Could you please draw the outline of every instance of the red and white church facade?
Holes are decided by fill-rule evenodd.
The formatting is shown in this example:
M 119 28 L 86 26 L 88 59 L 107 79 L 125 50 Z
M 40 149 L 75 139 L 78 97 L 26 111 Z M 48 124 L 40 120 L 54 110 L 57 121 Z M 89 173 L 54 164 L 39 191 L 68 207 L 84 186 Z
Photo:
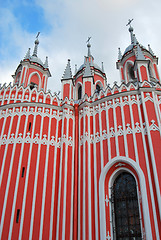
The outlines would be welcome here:
M 130 25 L 129 30 L 131 38 L 131 42 L 122 55 L 120 49 L 116 66 L 120 73 L 121 82 L 119 85 L 115 82 L 113 86 L 109 86 L 103 66 L 99 67 L 95 62 L 91 52 L 91 46 L 88 40 L 88 53 L 79 69 L 72 75 L 69 59 L 63 76 L 61 80 L 62 86 L 61 98 L 47 90 L 48 79 L 51 75 L 49 70 L 47 57 L 44 64 L 39 58 L 37 53 L 39 41 L 36 39 L 32 56 L 29 49 L 26 55 L 17 68 L 13 78 L 13 84 L 1 86 L 0 91 L 0 239 L 44 240 L 49 239 L 59 240 L 63 239 L 78 240 L 146 239 L 150 240 L 161 239 L 161 82 L 157 67 L 158 61 L 149 44 L 147 49 L 138 42 Z

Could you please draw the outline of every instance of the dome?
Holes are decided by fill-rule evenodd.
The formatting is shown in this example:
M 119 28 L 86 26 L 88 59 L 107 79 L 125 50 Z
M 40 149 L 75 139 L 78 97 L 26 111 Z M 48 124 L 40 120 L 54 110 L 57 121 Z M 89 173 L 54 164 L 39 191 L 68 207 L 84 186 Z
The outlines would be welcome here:
M 124 54 L 132 50 L 134 46 L 133 44 L 130 44 L 125 50 Z
M 93 63 L 89 65 L 92 66 L 96 69 L 100 70 L 102 73 L 102 70 L 97 64 Z M 84 64 L 82 64 L 77 71 L 78 72 L 83 69 L 86 65 Z
M 44 66 L 44 65 L 40 58 L 39 58 L 35 56 L 31 56 L 30 59 L 31 62 L 33 62 L 37 63 L 42 66 Z

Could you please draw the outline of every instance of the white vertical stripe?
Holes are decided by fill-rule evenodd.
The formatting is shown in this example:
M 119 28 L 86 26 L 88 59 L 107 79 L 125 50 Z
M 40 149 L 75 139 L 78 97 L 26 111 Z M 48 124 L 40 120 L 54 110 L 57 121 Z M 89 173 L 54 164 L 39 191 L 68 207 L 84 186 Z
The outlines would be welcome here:
M 55 188 L 55 182 L 56 172 L 57 156 L 57 150 L 58 146 L 56 145 L 54 149 L 54 156 L 53 160 L 54 158 L 53 162 L 54 160 L 53 173 L 52 186 L 52 190 L 51 205 L 50 220 L 50 232 L 49 239 L 52 240 L 53 224 L 53 220 L 54 208 L 54 204 Z M 56 124 L 56 135 L 55 140 L 57 144 L 58 141 L 58 134 L 59 126 L 59 122 L 57 119 Z M 56 113 L 59 114 L 59 112 Z
M 29 240 L 33 239 L 32 238 L 33 229 L 34 219 L 35 208 L 36 198 L 37 187 L 38 177 L 39 168 L 40 156 L 41 148 L 41 144 L 38 145 L 38 150 L 36 165 L 36 170 L 35 174 L 34 187 L 33 195 L 32 206 L 31 218 L 30 225 Z M 44 116 L 41 116 L 41 120 L 40 133 L 39 137 L 40 139 L 42 138 L 43 126 L 44 120 Z M 44 110 L 42 107 L 42 111 Z
M 49 155 L 49 144 L 48 142 L 46 153 L 45 164 L 44 177 L 43 188 L 42 199 L 41 214 L 40 226 L 39 235 L 39 240 L 43 239 L 42 238 L 43 232 L 43 228 L 44 214 L 45 202 L 46 192 L 47 176 L 48 165 Z M 48 126 L 48 141 L 50 141 L 50 137 L 51 125 L 51 119 L 52 109 L 50 109 L 49 125 Z
M 91 218 L 92 220 L 91 213 L 91 147 L 90 149 L 91 145 L 90 141 L 88 141 L 88 160 L 85 161 L 88 161 L 88 216 L 89 220 L 87 221 L 89 221 L 88 225 L 89 229 L 88 228 L 89 234 L 89 239 L 92 239 L 92 228 L 91 224 L 92 226 Z M 90 137 L 90 108 L 88 108 L 88 133 Z
M 62 163 L 63 159 L 62 161 L 63 153 L 63 145 L 61 141 L 61 148 L 60 161 L 59 176 L 59 185 L 58 200 L 57 215 L 57 222 L 56 235 L 56 239 L 59 240 L 59 230 L 60 214 L 60 200 L 61 196 L 62 180 L 61 182 L 62 178 Z M 65 117 L 64 119 L 64 114 L 63 112 L 62 122 L 61 137 L 63 137 L 64 129 L 64 123 Z
M 100 147 L 101 161 L 101 170 L 104 166 L 103 151 L 103 145 L 102 141 L 104 140 L 101 139 L 102 131 L 102 127 L 101 112 L 101 108 L 99 103 L 99 115 L 98 113 L 99 117 L 99 124 L 100 138 Z
M 65 228 L 66 212 L 66 199 L 67 195 L 66 197 L 67 191 L 67 162 L 72 160 L 70 159 L 72 158 L 68 158 L 68 142 L 65 144 L 65 164 L 64 179 L 64 191 L 63 195 L 64 193 L 63 200 L 63 215 L 62 230 L 62 239 L 65 239 Z M 67 117 L 66 128 L 66 135 L 67 141 L 68 141 L 69 131 L 69 117 Z
M 109 108 L 107 104 L 107 101 L 105 102 L 106 106 L 106 118 L 107 132 L 108 139 L 107 140 L 108 144 L 107 148 L 108 146 L 108 159 L 110 162 L 111 158 L 111 147 L 109 133 L 109 118 L 108 114 Z
M 11 159 L 10 164 L 8 175 L 7 183 L 6 188 L 4 200 L 2 214 L 0 226 L 0 239 L 1 239 L 3 227 L 5 215 L 6 208 L 7 204 L 7 200 L 8 196 L 10 183 L 12 171 L 14 157 L 15 155 L 16 143 L 14 143 L 12 151 Z M 17 138 L 18 132 L 20 121 L 21 118 L 19 117 L 17 122 L 16 129 L 15 138 Z M 10 126 L 12 126 L 11 124 Z
M 11 239 L 12 235 L 12 231 L 13 227 L 14 216 L 16 204 L 18 189 L 20 177 L 21 168 L 22 160 L 23 153 L 24 147 L 24 140 L 21 145 L 21 150 L 19 160 L 17 175 L 16 179 L 16 183 L 15 187 L 14 196 L 12 207 L 12 211 L 11 215 L 10 226 L 8 239 Z M 25 120 L 25 124 L 23 133 L 23 137 L 25 137 L 26 131 L 28 120 L 28 115 L 27 115 Z M 29 112 L 29 108 L 28 106 L 28 110 Z
M 77 181 L 79 182 L 78 185 L 78 240 L 80 240 L 80 227 L 82 224 L 80 220 L 80 216 L 81 212 L 80 213 L 81 197 L 80 193 L 81 189 L 80 187 L 81 183 L 81 170 L 82 166 L 81 162 L 82 164 L 81 157 L 81 145 L 80 141 L 81 133 L 81 117 L 82 119 L 80 112 L 79 115 L 79 127 L 80 125 L 79 130 L 79 143 L 78 158 L 78 172 L 79 170 L 78 176 L 79 180 Z
M 31 156 L 33 143 L 31 141 L 30 145 L 28 159 L 28 163 L 26 173 L 25 184 L 23 198 L 22 208 L 21 215 L 20 227 L 19 236 L 19 240 L 23 239 L 22 238 L 23 223 L 24 219 L 25 210 L 26 202 L 27 189 L 28 185 L 29 174 L 30 168 Z M 35 129 L 35 125 L 37 112 L 37 107 L 35 107 L 35 111 L 33 121 L 33 126 L 32 130 L 31 139 L 33 139 Z
M 86 151 L 85 146 L 85 140 L 83 143 L 83 239 L 85 240 L 86 236 L 86 220 L 85 215 L 86 211 L 85 207 L 87 203 L 86 204 L 85 197 L 85 189 L 86 181 L 85 168 L 86 154 L 85 156 Z M 85 131 L 86 121 L 85 123 L 86 118 L 85 111 L 83 111 L 83 134 L 85 137 Z
M 98 217 L 98 196 L 97 192 L 98 194 L 97 181 L 97 166 L 96 151 L 96 143 L 94 140 L 93 144 L 94 154 L 94 195 L 95 211 L 95 236 L 96 234 L 95 239 L 98 240 L 98 222 L 99 224 Z M 94 137 L 96 133 L 95 127 L 95 123 L 96 124 L 95 120 L 94 107 L 93 110 L 93 133 Z
M 3 175 L 5 164 L 6 156 L 8 148 L 8 144 L 7 146 L 6 144 L 4 153 L 3 157 L 1 169 L 0 178 L 0 186 L 1 186 Z M 14 116 L 14 112 L 13 111 L 11 118 L 9 127 L 9 129 L 7 135 L 7 139 L 11 138 L 10 137 L 12 126 Z M 7 117 L 6 115 L 6 119 L 7 121 Z M 12 110 L 14 111 L 14 109 Z M 5 123 L 6 125 L 6 122 Z
M 114 122 L 115 136 L 116 150 L 116 155 L 119 156 L 120 155 L 119 152 L 118 137 L 116 133 L 117 133 L 117 124 L 116 115 L 116 111 L 115 102 L 113 98 L 113 114 Z
M 127 137 L 125 131 L 126 131 L 125 124 L 125 118 L 124 114 L 123 105 L 122 97 L 120 97 L 121 112 L 122 120 L 123 134 L 124 138 L 125 150 L 125 156 L 128 157 L 128 155 L 129 157 L 128 152 Z
M 129 95 L 128 98 L 130 112 L 131 121 L 132 129 L 133 134 L 132 132 L 134 144 L 135 157 L 138 164 L 139 163 L 138 152 L 136 140 L 136 137 L 134 131 L 135 127 L 134 124 L 134 120 L 133 116 L 134 116 L 132 111 L 131 100 Z
M 75 152 L 75 142 L 80 140 L 76 139 L 75 138 L 75 127 L 76 129 L 75 123 L 75 119 L 74 117 L 73 124 L 73 139 L 72 154 L 72 177 L 71 184 L 72 188 L 71 193 L 71 213 L 70 228 L 70 240 L 74 239 L 73 238 L 73 204 L 74 188 L 74 160 L 75 154 L 74 156 Z

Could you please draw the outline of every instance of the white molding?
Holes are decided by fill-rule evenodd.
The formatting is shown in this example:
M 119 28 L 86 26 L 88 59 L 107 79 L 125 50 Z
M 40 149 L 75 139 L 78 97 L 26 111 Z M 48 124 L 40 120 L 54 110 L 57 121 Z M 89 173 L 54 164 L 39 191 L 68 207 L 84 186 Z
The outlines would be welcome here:
M 124 157 L 119 156 L 112 159 L 112 161 L 107 163 L 105 167 L 103 169 L 100 176 L 99 183 L 99 196 L 100 202 L 99 200 L 100 220 L 100 226 L 101 240 L 107 239 L 106 238 L 106 228 L 105 207 L 105 203 L 104 198 L 105 200 L 104 187 L 104 183 L 106 175 L 111 167 L 116 163 L 118 162 L 119 163 L 120 161 L 129 165 L 135 170 L 138 175 L 140 182 L 140 186 L 142 194 L 143 204 L 143 212 L 145 225 L 146 237 L 147 235 L 149 240 L 151 239 L 152 240 L 151 226 L 150 221 L 149 210 L 147 204 L 148 200 L 147 199 L 147 193 L 145 180 L 144 175 L 141 169 L 138 164 L 131 159 Z
M 53 224 L 53 218 L 54 210 L 55 190 L 55 183 L 56 173 L 57 157 L 56 159 L 57 153 L 57 147 L 55 147 L 54 152 L 54 157 L 53 168 L 52 183 L 52 190 L 51 203 L 50 218 L 50 226 L 49 235 L 49 239 L 52 240 Z M 56 128 L 56 135 L 55 139 L 57 142 L 58 138 L 59 122 L 60 121 L 57 121 Z

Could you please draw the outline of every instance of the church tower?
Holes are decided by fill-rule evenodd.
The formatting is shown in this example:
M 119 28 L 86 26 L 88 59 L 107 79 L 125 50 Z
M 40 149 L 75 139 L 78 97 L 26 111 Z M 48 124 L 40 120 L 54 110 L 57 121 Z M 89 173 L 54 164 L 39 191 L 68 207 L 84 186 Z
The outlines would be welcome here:
M 118 60 L 116 64 L 117 65 L 117 69 L 119 69 L 121 78 L 121 82 L 126 83 L 135 82 L 137 81 L 142 82 L 145 80 L 151 82 L 160 82 L 160 80 L 157 66 L 158 64 L 158 59 L 153 52 L 149 44 L 147 49 L 142 45 L 139 43 L 134 33 L 133 32 L 134 30 L 132 26 L 130 21 L 129 23 L 130 26 L 129 29 L 131 39 L 131 43 L 125 50 L 123 56 L 120 49 L 119 47 L 119 49 Z
M 38 51 L 39 39 L 38 41 L 39 32 L 36 38 L 34 48 L 32 56 L 30 53 L 30 47 L 28 50 L 24 58 L 20 63 L 16 70 L 15 74 L 13 75 L 14 81 L 14 85 L 22 86 L 23 85 L 25 87 L 30 86 L 30 89 L 37 88 L 38 91 L 43 90 L 45 93 L 47 88 L 48 77 L 52 77 L 51 76 L 48 66 L 48 57 L 46 57 L 46 59 L 44 63 L 42 62 L 40 58 L 38 58 Z

